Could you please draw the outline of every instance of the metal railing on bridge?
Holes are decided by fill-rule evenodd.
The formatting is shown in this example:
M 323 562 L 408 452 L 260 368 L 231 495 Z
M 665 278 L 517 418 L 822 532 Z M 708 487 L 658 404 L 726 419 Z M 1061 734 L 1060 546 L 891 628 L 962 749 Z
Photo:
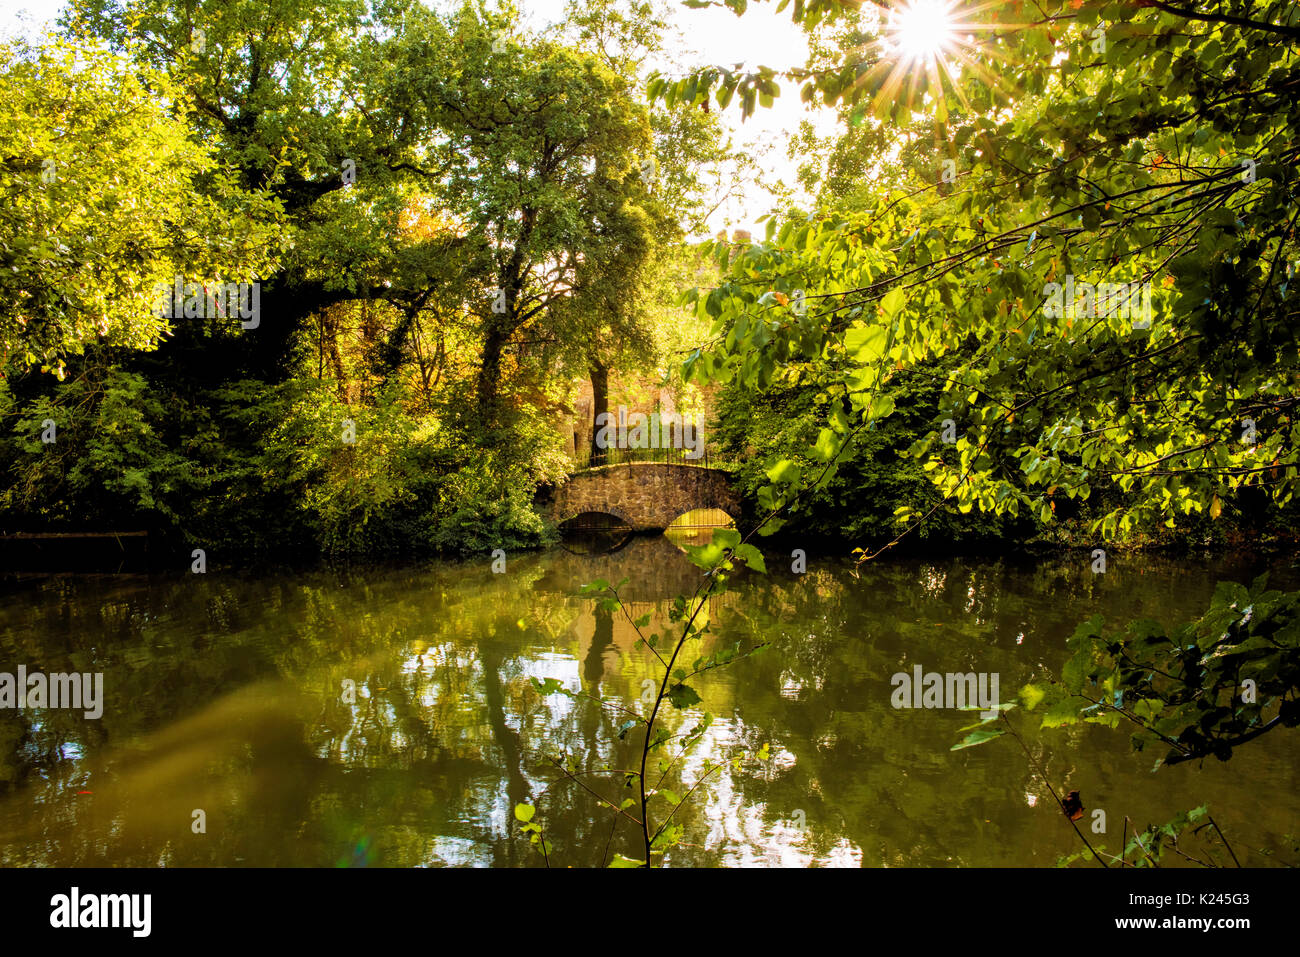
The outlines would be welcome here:
M 673 464 L 711 468 L 726 467 L 733 463 L 713 453 L 706 446 L 697 458 L 690 457 L 691 449 L 670 447 L 664 448 L 638 448 L 580 449 L 575 458 L 578 469 L 610 465 L 641 463 Z

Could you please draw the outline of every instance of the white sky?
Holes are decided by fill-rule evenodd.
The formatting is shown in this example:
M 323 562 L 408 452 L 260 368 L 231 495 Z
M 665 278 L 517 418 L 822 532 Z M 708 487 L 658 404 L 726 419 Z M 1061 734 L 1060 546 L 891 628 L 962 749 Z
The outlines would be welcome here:
M 685 68 L 715 64 L 730 67 L 739 62 L 750 68 L 765 66 L 779 70 L 805 66 L 808 49 L 805 33 L 789 21 L 789 10 L 777 15 L 775 2 L 751 2 L 743 16 L 738 17 L 728 9 L 715 7 L 692 9 L 681 5 L 680 0 L 669 0 L 674 22 L 687 41 L 683 47 L 670 46 L 668 53 Z M 796 163 L 787 156 L 787 145 L 802 119 L 811 119 L 818 133 L 825 136 L 835 129 L 835 111 L 821 108 L 811 111 L 800 102 L 798 86 L 787 81 L 778 81 L 782 89 L 772 108 L 760 108 L 742 123 L 738 97 L 721 116 L 733 133 L 737 146 L 762 157 L 761 164 L 771 179 L 781 179 L 788 188 L 797 188 Z M 772 196 L 764 191 L 750 190 L 743 201 L 726 203 L 709 221 L 710 234 L 721 229 L 748 229 L 758 237 L 763 230 L 754 221 L 772 208 Z M 563 19 L 565 0 L 515 0 L 525 19 L 538 25 Z
M 52 22 L 63 6 L 63 0 L 18 0 L 0 11 L 0 37 L 11 35 L 16 31 L 27 32 L 23 27 L 26 22 L 30 22 L 37 27 L 46 22 Z
M 689 67 L 714 63 L 729 66 L 742 61 L 747 67 L 764 66 L 781 69 L 803 65 L 808 51 L 804 33 L 789 22 L 788 11 L 777 16 L 774 3 L 752 2 L 744 16 L 738 17 L 725 8 L 689 9 L 671 0 L 674 20 L 687 40 L 686 47 L 669 50 L 676 60 Z M 733 132 L 737 146 L 761 154 L 763 166 L 771 178 L 783 180 L 788 187 L 795 187 L 795 163 L 786 156 L 786 145 L 802 118 L 812 118 L 818 131 L 824 135 L 834 128 L 834 113 L 821 108 L 810 114 L 800 102 L 798 87 L 782 82 L 782 93 L 770 109 L 759 108 L 751 118 L 741 123 L 737 99 L 722 116 Z M 16 0 L 0 11 L 0 36 L 37 33 L 43 25 L 52 25 L 65 0 Z M 743 201 L 732 201 L 722 206 L 709 222 L 710 230 L 742 228 L 761 234 L 754 220 L 771 210 L 771 194 L 750 189 Z M 515 0 L 526 22 L 537 27 L 563 19 L 565 0 Z

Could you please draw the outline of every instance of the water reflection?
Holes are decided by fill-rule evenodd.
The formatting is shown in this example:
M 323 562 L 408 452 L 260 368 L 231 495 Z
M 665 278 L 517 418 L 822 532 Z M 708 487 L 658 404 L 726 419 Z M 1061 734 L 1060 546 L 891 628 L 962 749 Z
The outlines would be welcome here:
M 560 547 L 574 554 L 601 554 L 617 551 L 631 543 L 637 536 L 631 526 L 611 514 L 596 512 L 585 512 L 561 524 L 560 529 L 561 534 Z
M 514 804 L 537 803 L 558 864 L 599 865 L 616 852 L 641 857 L 636 831 L 592 795 L 620 804 L 636 753 L 635 732 L 621 739 L 618 731 L 654 673 L 631 621 L 649 614 L 648 632 L 667 630 L 670 599 L 696 589 L 701 574 L 667 537 L 637 537 L 612 553 L 512 555 L 507 574 L 492 574 L 490 561 L 261 577 L 78 577 L 7 580 L 0 595 L 0 670 L 104 671 L 104 718 L 88 722 L 79 711 L 0 711 L 0 863 L 57 865 L 541 866 L 543 860 L 516 834 Z M 894 562 L 851 577 L 846 563 L 810 560 L 806 574 L 783 573 L 774 556 L 769 576 L 743 576 L 708 608 L 715 629 L 689 657 L 723 646 L 772 642 L 766 653 L 692 680 L 704 700 L 670 719 L 680 732 L 708 711 L 717 717 L 698 748 L 673 765 L 664 782 L 683 795 L 703 776 L 706 757 L 725 762 L 676 817 L 687 829 L 669 864 L 798 865 L 1051 865 L 1077 841 L 1015 745 L 948 751 L 966 717 L 943 710 L 896 710 L 890 706 L 891 674 L 912 669 L 999 672 L 1005 697 L 1039 670 L 1062 662 L 1065 637 L 1087 616 L 1183 618 L 1203 606 L 1217 578 L 1253 576 L 1251 565 L 1124 560 L 1093 576 L 1086 561 L 1018 565 L 1002 561 Z M 1091 727 L 1026 735 L 1026 742 L 1057 785 L 1081 789 L 1087 808 L 1106 808 L 1110 821 L 1160 822 L 1207 800 L 1246 863 L 1293 860 L 1300 788 L 1285 737 L 1266 736 L 1225 764 L 1183 765 L 1150 774 L 1151 756 L 1129 754 L 1126 734 Z M 577 589 L 596 577 L 626 583 L 627 614 L 596 611 Z M 530 678 L 549 678 L 618 707 L 537 691 Z M 555 771 L 557 758 L 584 769 L 576 782 Z M 194 810 L 205 812 L 206 833 L 194 833 Z M 1293 584 L 1294 570 L 1278 568 L 1277 584 Z

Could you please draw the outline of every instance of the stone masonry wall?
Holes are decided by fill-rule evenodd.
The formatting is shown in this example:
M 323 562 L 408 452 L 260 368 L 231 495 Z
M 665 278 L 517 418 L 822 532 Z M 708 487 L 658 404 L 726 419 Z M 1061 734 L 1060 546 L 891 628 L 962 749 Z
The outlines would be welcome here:
M 736 519 L 740 518 L 740 497 L 731 489 L 729 473 L 718 469 L 657 463 L 636 463 L 601 467 L 577 473 L 554 492 L 546 510 L 554 522 L 562 522 L 585 512 L 600 512 L 614 515 L 637 531 L 663 530 L 683 513 L 696 509 L 711 508 L 721 509 Z

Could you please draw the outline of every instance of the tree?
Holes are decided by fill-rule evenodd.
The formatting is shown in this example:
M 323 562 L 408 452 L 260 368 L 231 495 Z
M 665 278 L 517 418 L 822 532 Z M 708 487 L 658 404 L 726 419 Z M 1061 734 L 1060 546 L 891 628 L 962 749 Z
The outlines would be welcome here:
M 634 274 L 648 249 L 650 224 L 635 183 L 651 143 L 646 112 L 629 98 L 627 82 L 594 58 L 545 39 L 526 45 L 508 35 L 508 20 L 483 20 L 467 5 L 446 26 L 429 16 L 407 52 L 423 62 L 417 94 L 444 138 L 436 145 L 445 169 L 441 196 L 483 252 L 475 278 L 481 292 L 473 301 L 481 332 L 482 356 L 476 386 L 477 405 L 483 421 L 491 421 L 497 410 L 505 351 L 526 327 L 545 331 L 559 304 L 584 289 L 598 285 L 589 276 L 613 263 Z
M 159 311 L 158 287 L 172 288 L 176 275 L 187 274 L 197 281 L 246 281 L 264 267 L 275 234 L 275 210 L 271 205 L 241 189 L 218 171 L 211 149 L 191 139 L 186 124 L 168 111 L 165 103 L 183 101 L 183 94 L 158 73 L 137 74 L 128 63 L 99 46 L 79 47 L 62 41 L 30 48 L 11 45 L 0 53 L 6 64 L 0 76 L 0 295 L 8 305 L 0 319 L 0 368 L 14 360 L 63 375 L 64 358 L 96 343 L 151 349 L 170 327 Z
M 434 173 L 419 162 L 431 133 L 406 77 L 397 75 L 395 49 L 404 45 L 407 19 L 425 13 L 419 3 L 351 0 L 323 5 L 303 0 L 287 3 L 253 0 L 233 6 L 220 0 L 177 5 L 166 0 L 74 0 L 63 19 L 64 28 L 74 40 L 98 39 L 131 58 L 141 73 L 164 73 L 192 106 L 183 116 L 198 136 L 216 141 L 215 160 L 245 189 L 284 210 L 284 253 L 263 291 L 263 320 L 256 332 L 232 344 L 228 363 L 266 380 L 290 375 L 309 317 L 322 308 L 349 300 L 383 298 L 391 288 L 407 298 L 420 277 L 393 274 L 403 267 L 418 269 L 431 261 L 393 248 L 392 238 L 413 193 L 435 181 Z M 199 329 L 196 349 L 212 348 Z
M 773 465 L 764 503 L 779 512 L 797 500 L 796 487 L 822 484 L 858 435 L 896 413 L 892 384 L 944 356 L 955 359 L 932 433 L 912 449 L 958 507 L 1015 515 L 1024 507 L 1050 522 L 1059 496 L 1084 501 L 1106 487 L 1121 503 L 1095 521 L 1094 533 L 1113 538 L 1201 511 L 1216 519 L 1232 496 L 1255 489 L 1284 504 L 1296 493 L 1299 358 L 1293 278 L 1297 247 L 1297 60 L 1300 13 L 1292 4 L 1238 0 L 1208 10 L 1150 0 L 1135 5 L 1103 0 L 1072 0 L 1062 4 L 1003 3 L 971 10 L 954 28 L 960 71 L 908 67 L 905 57 L 880 42 L 881 26 L 862 21 L 867 37 L 836 64 L 789 72 L 808 99 L 842 102 L 852 123 L 923 121 L 934 133 L 930 164 L 899 137 L 887 149 L 867 135 L 868 155 L 894 172 L 819 210 L 770 220 L 765 241 L 740 248 L 712 246 L 728 280 L 697 298 L 699 313 L 715 318 L 713 343 L 688 361 L 695 373 L 765 388 L 797 363 L 816 367 L 829 414 L 810 455 L 827 468 L 807 481 L 790 460 Z M 1169 763 L 1220 756 L 1276 728 L 1296 725 L 1295 595 L 1266 591 L 1262 579 L 1249 589 L 1222 583 L 1205 618 L 1172 631 L 1146 620 L 1109 635 L 1096 618 L 1076 631 L 1059 685 L 1021 689 L 1026 708 L 1049 702 L 1042 725 L 1135 723 L 1135 745 L 1165 744 Z M 680 81 L 654 80 L 651 92 L 688 105 L 741 93 L 745 112 L 780 93 L 773 70 L 741 75 L 710 67 Z M 807 29 L 848 14 L 852 4 L 831 0 L 792 9 Z M 979 745 L 1010 729 L 1003 705 L 956 747 Z M 1204 808 L 1180 816 L 1162 830 L 1175 838 Z M 902 508 L 904 534 L 927 520 Z M 1137 851 L 1153 863 L 1142 836 L 1115 860 Z

